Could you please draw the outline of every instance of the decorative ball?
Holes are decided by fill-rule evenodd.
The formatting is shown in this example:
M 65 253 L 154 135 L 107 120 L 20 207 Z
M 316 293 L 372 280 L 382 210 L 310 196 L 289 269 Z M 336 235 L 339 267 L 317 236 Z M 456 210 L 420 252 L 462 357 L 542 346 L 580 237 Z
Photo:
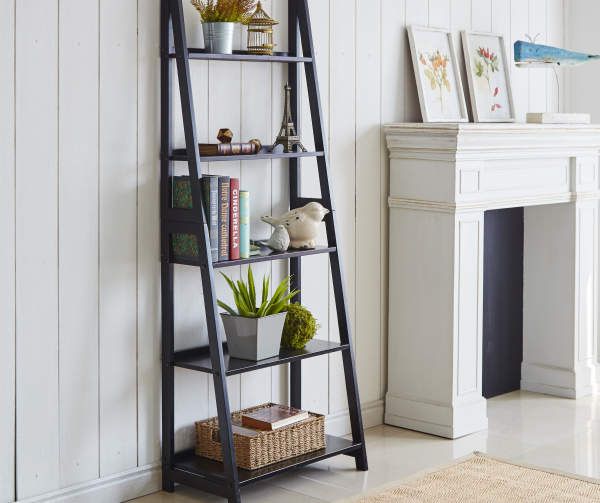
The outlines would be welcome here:
M 233 133 L 230 129 L 226 128 L 223 128 L 219 130 L 217 137 L 218 140 L 223 143 L 231 143 L 233 138 Z
M 309 341 L 314 338 L 319 327 L 317 321 L 309 310 L 305 307 L 299 304 L 290 304 L 287 310 L 287 314 L 282 335 L 282 346 L 286 348 L 299 350 L 304 348 Z

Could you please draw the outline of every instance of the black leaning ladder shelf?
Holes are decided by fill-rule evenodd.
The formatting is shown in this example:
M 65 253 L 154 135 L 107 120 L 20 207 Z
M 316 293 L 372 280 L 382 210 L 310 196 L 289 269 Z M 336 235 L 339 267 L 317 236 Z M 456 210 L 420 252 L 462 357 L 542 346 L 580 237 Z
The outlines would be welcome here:
M 240 487 L 288 470 L 341 454 L 354 457 L 357 470 L 367 470 L 367 460 L 348 314 L 346 309 L 343 277 L 336 234 L 336 216 L 328 174 L 328 158 L 325 142 L 310 20 L 307 0 L 288 0 L 289 54 L 277 53 L 272 56 L 258 56 L 239 51 L 231 55 L 210 54 L 200 49 L 189 48 L 186 40 L 182 0 L 162 0 L 161 9 L 161 273 L 162 293 L 162 457 L 163 489 L 172 492 L 176 482 L 225 497 L 231 502 L 240 502 Z M 300 159 L 307 156 L 317 157 L 321 198 L 316 200 L 332 211 L 325 220 L 328 245 L 312 250 L 293 250 L 283 253 L 227 262 L 212 263 L 208 233 L 201 202 L 200 162 L 284 158 L 289 159 L 290 179 L 290 207 L 298 207 L 316 199 L 302 197 L 300 193 Z M 248 471 L 236 468 L 226 377 L 275 365 L 290 364 L 290 405 L 301 409 L 301 360 L 334 352 L 342 353 L 352 435 L 351 440 L 328 435 L 325 449 L 257 470 Z M 314 340 L 302 351 L 282 350 L 278 357 L 254 362 L 229 358 L 218 321 L 214 276 L 214 269 L 268 260 L 289 260 L 293 288 L 301 289 L 301 256 L 318 253 L 329 254 L 340 337 L 340 343 Z M 261 154 L 257 156 L 211 157 L 200 158 L 196 131 L 190 74 L 190 60 L 275 62 L 288 64 L 289 80 L 292 84 L 292 116 L 298 120 L 300 77 L 299 64 L 305 69 L 316 151 L 307 153 Z M 174 452 L 174 367 L 189 369 L 212 374 L 223 449 L 223 462 L 219 463 L 195 456 L 194 451 Z M 209 345 L 190 350 L 175 352 L 174 347 L 174 309 L 173 266 L 177 263 L 200 267 Z M 191 183 L 193 209 L 173 209 L 171 188 L 173 161 L 187 161 Z M 171 119 L 172 93 L 172 59 L 176 60 L 186 145 L 186 149 L 174 149 L 172 143 Z M 183 260 L 172 255 L 171 236 L 177 233 L 194 234 L 197 238 L 200 252 L 197 260 Z

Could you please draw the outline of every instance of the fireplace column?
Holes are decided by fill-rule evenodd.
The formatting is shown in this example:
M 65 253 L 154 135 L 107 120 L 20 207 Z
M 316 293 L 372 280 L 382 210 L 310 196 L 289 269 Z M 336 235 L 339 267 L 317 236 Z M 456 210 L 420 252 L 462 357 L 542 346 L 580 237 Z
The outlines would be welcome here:
M 575 399 L 590 394 L 596 381 L 598 281 L 598 200 L 583 200 L 567 204 L 535 207 L 525 209 L 523 320 L 524 339 L 521 389 Z

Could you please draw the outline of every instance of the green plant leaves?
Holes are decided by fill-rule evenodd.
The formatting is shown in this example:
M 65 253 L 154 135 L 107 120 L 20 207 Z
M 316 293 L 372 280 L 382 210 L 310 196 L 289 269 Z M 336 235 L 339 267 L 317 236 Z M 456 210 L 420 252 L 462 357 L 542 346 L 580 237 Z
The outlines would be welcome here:
M 234 316 L 241 316 L 251 318 L 255 318 L 267 316 L 279 313 L 286 310 L 290 302 L 299 292 L 299 290 L 294 290 L 288 293 L 291 277 L 290 275 L 282 281 L 277 287 L 273 295 L 269 299 L 270 277 L 265 275 L 262 280 L 262 286 L 261 303 L 257 306 L 257 295 L 254 276 L 251 267 L 248 267 L 247 282 L 240 280 L 236 282 L 223 273 L 220 273 L 225 279 L 232 292 L 237 312 L 223 301 L 218 300 L 218 305 L 228 313 Z

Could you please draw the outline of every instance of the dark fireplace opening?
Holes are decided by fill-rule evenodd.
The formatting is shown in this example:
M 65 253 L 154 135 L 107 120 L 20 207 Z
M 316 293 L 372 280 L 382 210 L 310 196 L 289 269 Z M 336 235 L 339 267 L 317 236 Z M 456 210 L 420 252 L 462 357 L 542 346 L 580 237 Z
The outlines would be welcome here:
M 524 208 L 511 208 L 485 212 L 484 229 L 483 328 L 483 346 L 482 379 L 483 397 L 489 398 L 520 389 L 521 365 L 523 358 L 523 268 L 524 234 Z

